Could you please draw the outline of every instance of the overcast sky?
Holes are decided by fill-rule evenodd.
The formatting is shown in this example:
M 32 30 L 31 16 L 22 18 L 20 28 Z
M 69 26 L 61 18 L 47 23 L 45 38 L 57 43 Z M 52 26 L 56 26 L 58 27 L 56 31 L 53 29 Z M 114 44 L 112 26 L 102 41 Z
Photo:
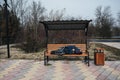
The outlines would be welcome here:
M 117 18 L 116 17 L 118 12 L 120 12 L 120 0 L 41 0 L 42 5 L 49 11 L 53 9 L 54 10 L 60 9 L 61 11 L 64 7 L 66 10 L 66 15 L 77 17 L 80 16 L 85 19 L 93 19 L 95 16 L 95 11 L 96 7 L 102 5 L 100 6 L 106 7 L 104 6 L 109 6 L 111 7 L 111 11 L 113 15 L 113 17 Z M 39 0 L 35 0 L 37 1 Z
M 111 12 L 113 15 L 113 17 L 117 18 L 117 13 L 120 12 L 120 0 L 28 0 L 28 2 L 37 1 L 41 1 L 42 5 L 46 8 L 48 12 L 52 10 L 52 9 L 55 10 L 61 10 L 65 8 L 66 9 L 65 14 L 66 15 L 72 16 L 75 17 L 82 17 L 84 19 L 91 19 L 95 18 L 95 11 L 96 7 L 100 6 L 107 7 L 105 6 L 110 6 L 111 8 Z M 0 0 L 1 3 L 3 0 Z

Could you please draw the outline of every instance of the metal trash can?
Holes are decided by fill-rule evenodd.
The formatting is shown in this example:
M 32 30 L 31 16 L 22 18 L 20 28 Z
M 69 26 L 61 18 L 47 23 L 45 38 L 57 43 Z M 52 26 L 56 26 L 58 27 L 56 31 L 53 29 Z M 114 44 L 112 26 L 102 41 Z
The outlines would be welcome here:
M 95 49 L 94 50 L 94 61 L 95 65 L 104 65 L 105 63 L 105 58 L 104 49 L 102 48 L 97 48 Z

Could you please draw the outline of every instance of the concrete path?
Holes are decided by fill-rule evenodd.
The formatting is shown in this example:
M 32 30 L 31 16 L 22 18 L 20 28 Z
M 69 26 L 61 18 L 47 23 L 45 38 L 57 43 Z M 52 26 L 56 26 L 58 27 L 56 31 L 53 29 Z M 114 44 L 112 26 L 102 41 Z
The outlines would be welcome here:
M 98 66 L 94 65 L 93 61 L 90 62 L 90 67 L 89 67 L 85 64 L 80 61 L 52 61 L 48 62 L 52 65 L 46 66 L 43 65 L 43 61 L 25 60 L 2 60 L 4 59 L 0 60 L 0 80 L 120 80 L 120 61 L 106 61 L 104 66 Z
M 7 48 L 7 45 L 0 45 L 0 49 Z M 9 47 L 14 46 L 19 44 L 9 44 Z
M 100 43 L 113 47 L 114 47 L 118 49 L 120 49 L 120 42 L 97 42 Z

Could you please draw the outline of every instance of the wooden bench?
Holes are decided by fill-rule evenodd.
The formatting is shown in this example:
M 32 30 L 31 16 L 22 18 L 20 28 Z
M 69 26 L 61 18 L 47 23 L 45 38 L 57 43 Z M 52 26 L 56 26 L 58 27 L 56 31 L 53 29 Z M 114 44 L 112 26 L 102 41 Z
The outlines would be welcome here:
M 47 48 L 45 52 L 44 53 L 44 64 L 46 65 L 47 64 L 49 60 L 49 56 L 57 56 L 59 55 L 51 54 L 51 51 L 59 49 L 61 47 L 67 46 L 70 45 L 74 45 L 79 48 L 81 49 L 82 53 L 83 54 L 65 54 L 61 56 L 68 56 L 72 57 L 79 56 L 87 57 L 87 58 L 86 60 L 86 57 L 85 60 L 86 61 L 88 60 L 87 64 L 88 62 L 88 67 L 89 65 L 89 54 L 86 48 L 86 44 L 47 44 Z

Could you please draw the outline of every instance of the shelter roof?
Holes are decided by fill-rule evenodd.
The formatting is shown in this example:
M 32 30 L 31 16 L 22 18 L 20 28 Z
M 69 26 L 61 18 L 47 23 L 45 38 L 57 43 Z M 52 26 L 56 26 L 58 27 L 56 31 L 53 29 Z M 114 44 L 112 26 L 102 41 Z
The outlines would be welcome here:
M 43 23 L 44 24 L 46 29 L 49 30 L 85 30 L 85 28 L 88 28 L 89 21 L 90 22 L 93 20 L 63 20 L 61 21 L 43 21 L 39 23 Z

